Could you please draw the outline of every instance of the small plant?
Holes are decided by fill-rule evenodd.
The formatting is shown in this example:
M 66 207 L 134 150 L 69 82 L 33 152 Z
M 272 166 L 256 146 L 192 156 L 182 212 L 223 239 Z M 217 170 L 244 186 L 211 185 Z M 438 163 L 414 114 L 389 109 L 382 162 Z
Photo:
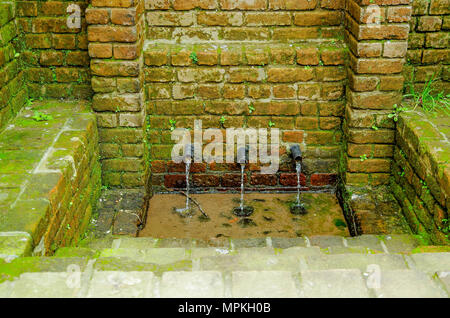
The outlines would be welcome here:
M 397 122 L 399 118 L 400 113 L 405 111 L 409 109 L 406 107 L 401 107 L 396 104 L 392 107 L 394 108 L 392 112 L 389 115 L 388 113 L 388 118 L 390 118 L 394 120 L 394 122 Z
M 275 123 L 270 120 L 268 124 L 269 127 L 274 127 L 275 125 Z
M 367 155 L 365 154 L 363 155 L 361 155 L 360 158 L 361 162 L 363 162 L 368 159 Z
M 221 126 L 223 127 L 226 121 L 226 120 L 225 116 L 222 116 L 219 121 Z
M 248 106 L 249 112 L 249 114 L 252 114 L 255 110 L 255 106 L 254 108 L 253 104 L 251 104 Z
M 32 105 L 34 100 L 32 98 L 28 98 L 26 102 L 26 106 L 31 106 Z
M 169 126 L 170 130 L 171 131 L 175 130 L 176 124 L 176 120 L 171 119 L 169 120 L 170 128 Z
M 198 62 L 198 57 L 196 52 L 192 52 L 189 57 L 190 57 L 190 58 L 194 64 L 197 64 Z
M 373 124 L 371 128 L 376 131 L 379 130 L 379 127 L 376 126 L 376 124 Z
M 38 111 L 34 111 L 34 116 L 32 116 L 32 120 L 33 119 L 38 122 L 44 121 L 48 121 L 53 119 L 53 117 L 44 113 Z
M 414 109 L 419 106 L 423 108 L 424 111 L 433 113 L 439 110 L 443 111 L 448 115 L 450 115 L 450 95 L 445 95 L 444 91 L 438 92 L 435 90 L 434 85 L 436 81 L 435 76 L 437 74 L 433 74 L 430 79 L 426 82 L 424 87 L 422 91 L 416 92 L 414 85 L 414 80 L 411 81 L 410 85 L 410 93 L 404 97 L 411 97 L 414 102 Z

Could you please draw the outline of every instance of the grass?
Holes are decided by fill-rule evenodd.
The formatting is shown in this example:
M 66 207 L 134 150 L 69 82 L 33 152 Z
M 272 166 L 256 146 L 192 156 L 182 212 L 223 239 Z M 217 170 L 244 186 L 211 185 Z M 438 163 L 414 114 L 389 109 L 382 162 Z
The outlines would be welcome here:
M 422 107 L 424 111 L 434 113 L 438 111 L 443 111 L 445 114 L 450 115 L 450 95 L 445 95 L 443 91 L 437 91 L 435 87 L 436 79 L 435 80 L 435 73 L 425 84 L 423 90 L 419 91 L 415 90 L 413 81 L 410 84 L 410 94 L 405 95 L 406 98 L 411 98 L 414 103 L 414 109 L 417 107 Z
M 38 122 L 44 121 L 48 121 L 53 119 L 53 117 L 44 113 L 38 111 L 34 111 L 34 116 L 32 116 L 32 120 L 33 119 Z

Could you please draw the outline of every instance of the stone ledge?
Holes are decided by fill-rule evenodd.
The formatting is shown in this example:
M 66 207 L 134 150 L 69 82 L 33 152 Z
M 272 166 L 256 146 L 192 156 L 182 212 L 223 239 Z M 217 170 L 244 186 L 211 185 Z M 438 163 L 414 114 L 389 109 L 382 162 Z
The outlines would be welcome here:
M 89 104 L 85 101 L 70 102 L 50 101 L 40 101 L 24 109 L 9 126 L 0 133 L 0 234 L 3 238 L 0 250 L 0 255 L 6 259 L 19 256 L 29 255 L 33 246 L 37 254 L 51 254 L 57 247 L 69 245 L 83 233 L 87 226 L 97 197 L 96 190 L 99 189 L 100 171 L 98 160 L 96 119 L 89 111 Z M 13 232 L 21 232 L 25 235 L 15 236 Z

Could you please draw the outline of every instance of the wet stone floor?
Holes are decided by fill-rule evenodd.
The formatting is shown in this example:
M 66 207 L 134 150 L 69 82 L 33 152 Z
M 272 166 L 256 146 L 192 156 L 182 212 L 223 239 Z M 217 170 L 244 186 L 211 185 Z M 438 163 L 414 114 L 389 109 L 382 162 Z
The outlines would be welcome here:
M 254 193 L 250 193 L 245 195 L 245 205 L 253 207 L 254 213 L 247 217 L 239 217 L 233 214 L 233 209 L 240 206 L 240 194 L 197 194 L 191 195 L 209 217 L 204 216 L 191 200 L 192 211 L 190 216 L 182 215 L 175 210 L 185 207 L 186 197 L 180 194 L 156 194 L 150 200 L 146 226 L 139 233 L 139 237 L 170 238 L 190 238 L 207 240 L 218 238 L 254 238 L 271 236 L 272 237 L 297 237 L 307 235 L 326 235 L 349 236 L 342 210 L 335 195 L 330 193 L 302 193 L 301 200 L 308 213 L 304 215 L 295 215 L 290 212 L 290 205 L 296 201 L 296 194 Z

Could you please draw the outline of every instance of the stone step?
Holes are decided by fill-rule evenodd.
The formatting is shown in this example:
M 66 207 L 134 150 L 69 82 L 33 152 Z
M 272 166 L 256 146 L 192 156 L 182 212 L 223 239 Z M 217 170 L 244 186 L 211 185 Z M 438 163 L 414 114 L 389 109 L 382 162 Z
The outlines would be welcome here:
M 95 250 L 113 248 L 119 248 L 124 249 L 129 248 L 138 249 L 161 248 L 193 248 L 216 247 L 231 249 L 258 247 L 270 247 L 283 249 L 291 247 L 307 247 L 316 246 L 331 254 L 338 253 L 411 253 L 420 246 L 420 241 L 411 235 L 403 234 L 398 234 L 394 235 L 365 235 L 354 237 L 326 236 L 318 236 L 291 238 L 271 238 L 231 239 L 216 239 L 208 241 L 193 239 L 163 238 L 165 239 L 142 237 L 116 237 L 110 236 L 88 242 L 81 246 Z M 442 247 L 437 250 L 444 251 L 446 247 Z
M 154 268 L 159 271 L 172 266 L 176 266 L 190 270 L 219 270 L 223 271 L 244 270 L 287 270 L 294 271 L 305 270 L 356 269 L 363 271 L 372 265 L 376 265 L 384 270 L 411 269 L 429 273 L 444 272 L 450 272 L 450 252 L 405 254 L 370 253 L 344 253 L 347 249 L 339 253 L 331 253 L 318 247 L 293 247 L 285 249 L 263 248 L 242 248 L 236 249 L 210 248 L 161 248 L 139 249 L 129 248 L 105 249 L 98 251 L 82 249 L 70 251 L 67 255 L 65 250 L 61 250 L 56 257 L 26 257 L 14 259 L 9 263 L 4 262 L 0 263 L 0 277 L 14 277 L 26 272 L 52 272 L 65 271 L 70 266 L 75 266 L 82 272 L 89 263 L 100 270 L 142 270 Z M 79 253 L 77 257 L 73 257 L 75 252 Z
M 450 297 L 450 252 L 422 253 L 387 253 L 376 250 L 378 241 L 371 237 L 363 237 L 339 246 L 337 242 L 346 241 L 340 237 L 338 241 L 328 237 L 301 241 L 294 239 L 300 246 L 289 247 L 289 241 L 282 241 L 286 248 L 260 247 L 264 241 L 257 239 L 231 241 L 229 247 L 165 247 L 158 247 L 158 240 L 148 238 L 111 241 L 112 248 L 64 248 L 59 250 L 54 257 L 24 257 L 0 263 L 0 297 Z M 372 247 L 354 245 L 363 243 Z M 269 245 L 276 241 L 266 240 Z M 179 243 L 184 241 L 172 240 Z
M 150 271 L 102 271 L 92 270 L 88 272 L 56 272 L 24 273 L 17 280 L 0 283 L 0 297 L 50 297 L 55 298 L 64 297 L 68 298 L 77 297 L 127 297 L 156 298 L 160 297 L 199 298 L 247 297 L 258 298 L 308 298 L 313 297 L 332 298 L 405 297 L 420 298 L 425 297 L 448 298 L 450 294 L 440 277 L 433 277 L 422 272 L 414 270 L 382 270 L 375 276 L 353 269 L 333 269 L 331 270 L 305 270 L 297 272 L 279 270 L 269 271 L 234 271 L 225 273 L 220 271 L 168 271 L 158 275 Z

